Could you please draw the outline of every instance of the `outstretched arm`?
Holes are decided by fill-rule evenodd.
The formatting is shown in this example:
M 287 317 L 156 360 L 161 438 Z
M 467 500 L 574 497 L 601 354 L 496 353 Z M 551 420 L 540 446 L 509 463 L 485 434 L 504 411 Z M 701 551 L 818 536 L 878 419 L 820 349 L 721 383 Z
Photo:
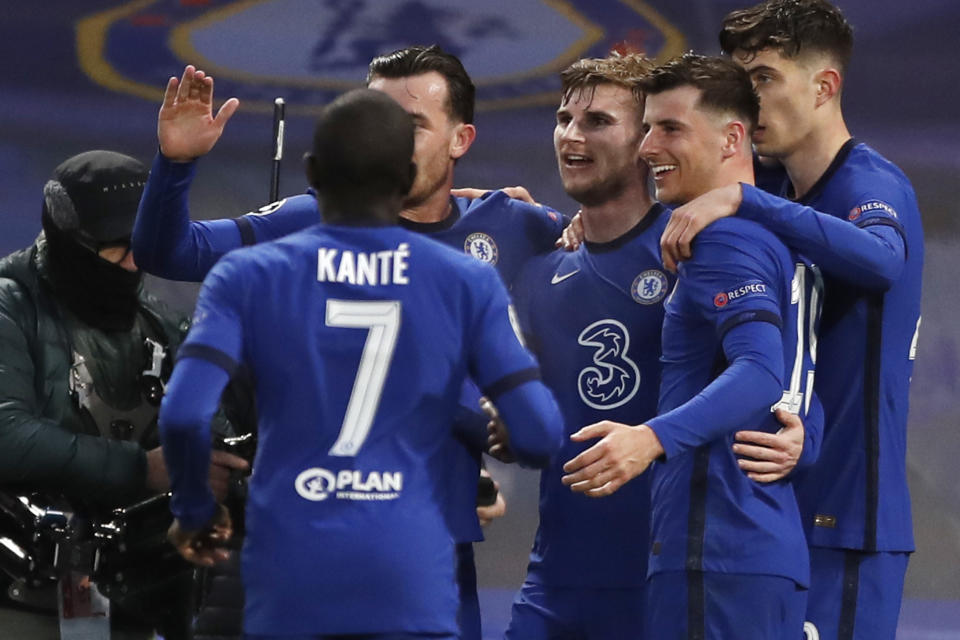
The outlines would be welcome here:
M 715 189 L 674 210 L 670 220 L 661 238 L 661 246 L 665 267 L 675 271 L 677 262 L 691 258 L 693 240 L 702 230 L 720 218 L 736 214 L 764 225 L 786 244 L 814 261 L 827 273 L 852 284 L 872 289 L 887 290 L 899 275 L 905 259 L 905 242 L 895 220 L 881 221 L 874 219 L 869 226 L 859 226 L 841 218 L 766 193 L 750 185 L 735 184 Z
M 210 151 L 221 135 L 225 125 L 240 103 L 234 98 L 229 99 L 213 117 L 213 79 L 188 65 L 181 79 L 170 77 L 157 121 L 160 152 L 154 162 L 142 197 L 133 231 L 131 244 L 136 262 L 143 271 L 165 278 L 200 282 L 212 266 L 224 253 L 243 244 L 235 223 L 229 220 L 206 222 L 191 222 L 187 200 L 188 192 L 195 170 L 192 160 Z

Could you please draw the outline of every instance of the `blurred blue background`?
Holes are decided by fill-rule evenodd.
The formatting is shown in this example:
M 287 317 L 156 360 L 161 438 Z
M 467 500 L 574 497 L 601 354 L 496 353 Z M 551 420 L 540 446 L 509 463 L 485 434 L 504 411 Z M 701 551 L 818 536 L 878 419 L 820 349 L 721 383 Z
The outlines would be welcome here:
M 460 56 L 479 87 L 478 140 L 458 166 L 457 184 L 487 187 L 523 184 L 540 200 L 572 214 L 577 209 L 559 187 L 551 141 L 559 70 L 581 56 L 603 56 L 613 48 L 639 50 L 663 58 L 688 49 L 718 54 L 716 35 L 721 16 L 744 3 L 730 0 L 404 0 L 182 0 L 5 2 L 0 30 L 0 256 L 31 243 L 39 230 L 40 190 L 55 166 L 70 155 L 92 148 L 116 149 L 150 162 L 156 148 L 156 114 L 166 79 L 192 62 L 215 76 L 218 97 L 239 96 L 242 104 L 217 148 L 201 162 L 191 201 L 195 217 L 234 216 L 265 204 L 269 194 L 272 98 L 283 95 L 289 105 L 281 193 L 298 193 L 304 188 L 299 159 L 308 146 L 316 108 L 344 89 L 361 83 L 369 57 L 409 44 L 437 42 Z M 911 560 L 899 637 L 914 640 L 960 638 L 960 486 L 955 469 L 960 455 L 960 331 L 954 318 L 960 315 L 957 187 L 960 182 L 960 136 L 956 108 L 960 95 L 960 68 L 953 50 L 960 27 L 960 6 L 953 0 L 836 0 L 855 27 L 856 46 L 843 97 L 850 130 L 901 166 L 914 183 L 923 213 L 927 248 L 922 329 L 911 397 L 909 465 L 918 549 Z M 536 524 L 536 474 L 492 464 L 509 502 L 508 516 L 492 525 L 477 552 L 487 637 L 499 637 L 508 615 L 510 597 L 524 576 L 526 555 Z M 148 285 L 175 306 L 189 312 L 196 286 L 150 280 Z

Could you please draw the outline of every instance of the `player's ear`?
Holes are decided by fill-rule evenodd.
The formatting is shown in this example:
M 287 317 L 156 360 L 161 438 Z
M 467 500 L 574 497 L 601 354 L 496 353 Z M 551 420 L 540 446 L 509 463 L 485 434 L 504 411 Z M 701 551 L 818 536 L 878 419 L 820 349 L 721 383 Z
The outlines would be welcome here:
M 736 154 L 742 150 L 748 138 L 747 133 L 747 128 L 744 123 L 738 120 L 731 120 L 724 127 L 724 140 L 722 148 L 722 154 L 724 158 L 730 157 Z
M 456 125 L 456 128 L 452 137 L 450 149 L 450 155 L 452 159 L 457 160 L 465 154 L 472 144 L 476 137 L 476 129 L 474 125 L 470 124 L 461 123 Z
M 816 106 L 819 107 L 831 100 L 839 95 L 842 84 L 842 77 L 839 71 L 834 68 L 825 68 L 817 72 L 814 77 L 814 81 L 816 84 Z

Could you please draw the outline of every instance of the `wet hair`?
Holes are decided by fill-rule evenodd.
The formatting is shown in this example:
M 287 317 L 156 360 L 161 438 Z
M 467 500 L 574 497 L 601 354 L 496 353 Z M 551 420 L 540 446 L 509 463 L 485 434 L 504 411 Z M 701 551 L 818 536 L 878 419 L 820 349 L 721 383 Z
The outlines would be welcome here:
M 358 89 L 343 94 L 325 107 L 318 118 L 313 139 L 313 170 L 311 178 L 319 196 L 345 209 L 407 193 L 412 185 L 411 161 L 414 145 L 414 127 L 412 117 L 398 104 L 384 93 L 365 89 Z
M 853 42 L 853 30 L 839 9 L 825 0 L 768 0 L 755 6 L 731 12 L 723 20 L 719 38 L 722 50 L 728 54 L 740 50 L 754 55 L 764 49 L 775 49 L 787 58 L 794 58 L 809 53 L 826 54 L 839 66 L 840 72 L 844 73 L 851 57 Z
M 704 56 L 688 52 L 654 69 L 640 84 L 647 95 L 653 95 L 684 86 L 692 86 L 700 90 L 698 106 L 718 113 L 733 114 L 747 125 L 748 131 L 751 136 L 758 122 L 759 99 L 748 74 L 743 68 L 726 58 Z
M 366 81 L 368 85 L 376 77 L 389 78 L 403 78 L 435 72 L 444 77 L 448 88 L 447 111 L 452 120 L 467 124 L 473 124 L 476 91 L 473 83 L 459 59 L 455 56 L 444 51 L 438 45 L 424 46 L 417 45 L 408 47 L 375 58 L 370 62 Z
M 561 72 L 562 92 L 562 102 L 568 102 L 574 92 L 592 89 L 601 84 L 610 84 L 630 90 L 636 102 L 642 106 L 644 102 L 644 94 L 640 83 L 655 66 L 652 61 L 640 54 L 621 55 L 615 52 L 605 58 L 589 58 L 578 60 Z

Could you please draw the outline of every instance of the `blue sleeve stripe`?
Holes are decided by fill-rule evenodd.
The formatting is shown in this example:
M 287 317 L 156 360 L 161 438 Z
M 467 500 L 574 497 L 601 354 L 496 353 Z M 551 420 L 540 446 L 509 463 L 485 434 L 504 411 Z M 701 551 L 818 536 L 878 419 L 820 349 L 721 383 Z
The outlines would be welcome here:
M 876 225 L 884 225 L 892 227 L 898 231 L 901 235 L 905 234 L 901 224 L 897 221 L 893 219 L 885 217 L 873 217 L 871 218 L 862 219 L 855 222 L 856 226 L 863 228 Z
M 719 329 L 719 335 L 722 336 L 735 327 L 750 322 L 765 322 L 775 325 L 778 329 L 782 329 L 782 320 L 776 313 L 764 310 L 745 310 L 734 315 L 723 322 Z
M 890 227 L 897 231 L 902 240 L 904 249 L 904 261 L 908 256 L 908 245 L 905 231 L 900 223 L 894 219 L 883 217 L 866 218 L 859 220 L 854 224 L 860 228 L 865 228 L 878 225 Z
M 232 378 L 239 367 L 239 363 L 222 351 L 210 346 L 199 344 L 186 344 L 179 348 L 176 358 L 177 361 L 187 358 L 195 358 L 203 360 L 221 368 Z
M 234 219 L 235 224 L 236 223 L 240 233 L 243 246 L 248 246 L 256 244 L 257 242 L 253 227 L 249 219 L 245 215 Z
M 540 372 L 538 367 L 532 367 L 505 376 L 483 389 L 485 396 L 492 401 L 497 397 L 527 382 L 540 379 Z

